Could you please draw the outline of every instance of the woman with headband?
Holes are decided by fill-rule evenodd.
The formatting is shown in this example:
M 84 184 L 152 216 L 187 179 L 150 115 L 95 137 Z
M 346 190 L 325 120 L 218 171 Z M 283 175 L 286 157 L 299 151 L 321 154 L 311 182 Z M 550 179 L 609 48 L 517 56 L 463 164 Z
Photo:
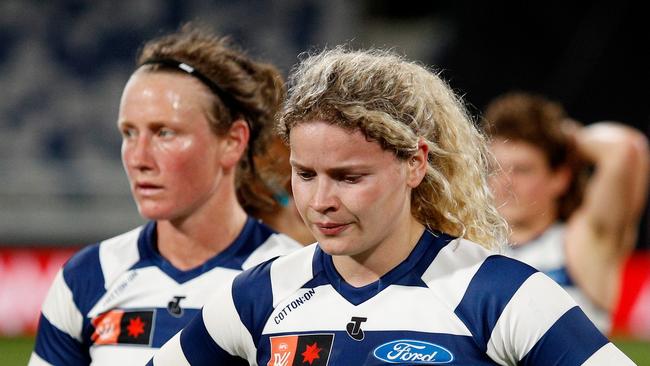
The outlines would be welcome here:
M 198 312 L 215 283 L 228 281 L 242 270 L 262 261 L 298 248 L 300 244 L 249 216 L 243 207 L 271 211 L 277 205 L 266 182 L 282 181 L 283 177 L 272 177 L 273 172 L 256 171 L 255 157 L 264 154 L 274 120 L 285 93 L 282 77 L 274 67 L 254 61 L 233 47 L 226 40 L 186 26 L 179 32 L 152 40 L 144 45 L 137 60 L 137 67 L 125 87 L 121 100 L 117 125 L 122 136 L 122 160 L 139 213 L 150 221 L 141 227 L 85 248 L 68 261 L 57 275 L 42 308 L 36 343 L 29 365 L 144 364 L 158 348 L 183 327 Z

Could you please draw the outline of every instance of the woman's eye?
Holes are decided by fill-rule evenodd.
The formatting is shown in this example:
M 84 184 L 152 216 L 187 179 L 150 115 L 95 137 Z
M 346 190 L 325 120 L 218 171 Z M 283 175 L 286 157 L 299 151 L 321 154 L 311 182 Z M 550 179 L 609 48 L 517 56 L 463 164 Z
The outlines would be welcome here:
M 129 138 L 135 136 L 135 130 L 132 128 L 125 128 L 120 130 L 121 134 L 123 138 Z
M 173 130 L 165 128 L 161 128 L 158 132 L 158 135 L 161 137 L 169 137 L 174 135 L 175 134 Z
M 359 182 L 360 178 L 361 180 L 361 175 L 347 175 L 343 177 L 341 179 L 343 182 L 353 184 Z
M 314 174 L 311 172 L 299 171 L 295 174 L 303 180 L 308 180 L 312 178 L 313 178 Z

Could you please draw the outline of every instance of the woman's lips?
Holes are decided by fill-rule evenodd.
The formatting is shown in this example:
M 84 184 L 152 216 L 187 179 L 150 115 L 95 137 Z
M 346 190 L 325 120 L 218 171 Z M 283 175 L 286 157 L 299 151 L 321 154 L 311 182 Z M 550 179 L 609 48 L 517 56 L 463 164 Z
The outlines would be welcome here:
M 315 225 L 322 234 L 330 236 L 339 234 L 340 233 L 344 231 L 349 225 L 350 224 L 336 223 L 316 223 Z
M 147 183 L 137 183 L 135 186 L 135 191 L 139 194 L 143 196 L 150 196 L 155 195 L 161 192 L 163 188 L 161 188 L 163 187 L 158 185 Z

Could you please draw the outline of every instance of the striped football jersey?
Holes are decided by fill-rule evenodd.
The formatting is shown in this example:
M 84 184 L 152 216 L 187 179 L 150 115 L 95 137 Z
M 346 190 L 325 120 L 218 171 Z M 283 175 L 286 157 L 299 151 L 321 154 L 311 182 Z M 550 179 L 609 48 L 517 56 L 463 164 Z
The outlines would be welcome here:
M 155 350 L 160 347 L 183 327 L 198 313 L 216 284 L 222 282 L 231 283 L 236 274 L 263 261 L 300 248 L 299 244 L 283 234 L 278 234 L 256 220 L 248 218 L 243 230 L 229 247 L 197 268 L 186 271 L 178 270 L 156 251 L 156 223 L 152 222 L 129 232 L 83 249 L 67 262 L 57 275 L 43 304 L 34 351 L 29 365 L 143 365 L 151 358 Z
M 187 326 L 156 353 L 149 365 L 179 365 L 342 366 L 399 364 L 412 366 L 441 364 L 458 365 L 625 365 L 633 363 L 598 331 L 567 293 L 550 278 L 531 267 L 513 259 L 493 253 L 472 242 L 426 231 L 406 260 L 373 283 L 359 288 L 347 284 L 336 270 L 330 257 L 315 244 L 265 263 L 239 274 L 230 285 L 224 282 L 217 285 L 216 294 Z
M 564 245 L 565 245 L 565 225 L 560 223 L 556 223 L 543 232 L 542 234 L 530 241 L 514 246 L 509 246 L 506 250 L 504 254 L 530 265 L 547 275 L 558 283 L 577 303 L 580 307 L 601 332 L 609 334 L 611 327 L 610 314 L 604 309 L 595 304 L 573 281 L 566 266 L 566 261 Z

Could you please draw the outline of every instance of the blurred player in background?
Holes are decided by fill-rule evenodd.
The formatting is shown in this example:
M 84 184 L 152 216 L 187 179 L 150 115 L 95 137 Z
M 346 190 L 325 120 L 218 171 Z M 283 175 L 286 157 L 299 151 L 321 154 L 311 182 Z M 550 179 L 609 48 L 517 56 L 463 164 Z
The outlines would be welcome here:
M 499 210 L 508 222 L 511 229 L 510 244 L 506 254 L 529 264 L 553 278 L 571 294 L 595 324 L 606 334 L 610 329 L 610 313 L 616 304 L 620 286 L 619 275 L 627 257 L 634 248 L 637 240 L 639 220 L 645 205 L 648 187 L 648 152 L 647 141 L 641 132 L 619 123 L 599 122 L 584 127 L 571 120 L 561 105 L 539 95 L 522 92 L 511 92 L 496 98 L 486 108 L 483 127 L 491 137 L 491 149 L 499 166 L 491 181 Z
M 240 199 L 246 212 L 255 217 L 260 219 L 275 230 L 289 236 L 302 244 L 311 244 L 316 240 L 303 222 L 295 206 L 291 191 L 291 167 L 289 163 L 289 149 L 278 136 L 274 135 L 267 147 L 267 154 L 254 156 L 255 166 L 260 176 L 265 177 L 264 181 L 257 179 L 247 192 L 240 192 Z
M 139 212 L 149 223 L 132 231 L 87 247 L 68 261 L 56 277 L 42 308 L 35 348 L 29 365 L 143 365 L 159 347 L 182 328 L 200 309 L 214 285 L 229 280 L 243 269 L 261 261 L 301 247 L 296 241 L 276 232 L 247 214 L 242 206 L 264 209 L 275 204 L 272 198 L 255 193 L 268 182 L 283 181 L 283 177 L 272 178 L 271 171 L 259 172 L 254 164 L 256 157 L 265 154 L 276 114 L 285 94 L 282 77 L 274 67 L 252 60 L 228 41 L 188 25 L 178 32 L 149 41 L 139 53 L 136 69 L 125 86 L 121 100 L 117 125 L 122 135 L 122 159 Z

